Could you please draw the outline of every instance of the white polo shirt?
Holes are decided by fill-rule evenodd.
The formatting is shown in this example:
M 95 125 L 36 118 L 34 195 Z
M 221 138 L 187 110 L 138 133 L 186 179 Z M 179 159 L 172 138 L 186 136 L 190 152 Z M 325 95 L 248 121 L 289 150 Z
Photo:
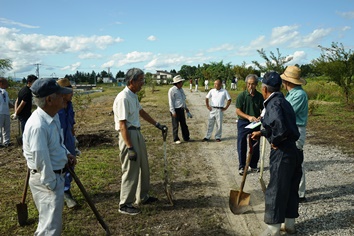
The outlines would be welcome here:
M 206 96 L 209 100 L 210 106 L 215 107 L 224 107 L 225 105 L 225 101 L 227 101 L 231 99 L 230 95 L 229 94 L 226 90 L 222 88 L 219 90 L 218 90 L 214 88 L 210 90 Z
M 113 104 L 113 108 L 115 125 L 115 130 L 119 131 L 119 121 L 121 121 L 126 120 L 126 124 L 128 128 L 132 126 L 136 127 L 140 127 L 140 125 L 139 112 L 142 108 L 138 100 L 138 96 L 134 93 L 127 87 L 125 87 L 116 97 Z

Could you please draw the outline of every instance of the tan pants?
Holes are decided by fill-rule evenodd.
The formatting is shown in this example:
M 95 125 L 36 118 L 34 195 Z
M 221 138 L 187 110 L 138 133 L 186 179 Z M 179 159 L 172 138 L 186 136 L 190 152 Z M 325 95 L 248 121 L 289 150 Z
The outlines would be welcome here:
M 56 174 L 56 181 L 57 181 L 55 189 L 53 191 L 48 189 L 45 185 L 41 184 L 40 179 L 40 173 L 31 173 L 29 181 L 29 185 L 33 196 L 34 201 L 39 213 L 39 222 L 36 230 L 34 235 L 39 236 L 45 236 L 49 235 L 54 236 L 60 236 L 62 231 L 62 215 L 64 204 L 64 175 Z
M 120 206 L 126 205 L 130 205 L 134 203 L 139 203 L 140 201 L 144 201 L 149 197 L 148 194 L 150 187 L 150 175 L 147 152 L 144 138 L 139 130 L 128 130 L 131 141 L 134 149 L 137 153 L 137 161 L 130 161 L 128 157 L 128 150 L 126 145 L 120 133 L 119 134 L 119 142 L 120 156 L 122 172 L 121 186 L 120 199 Z

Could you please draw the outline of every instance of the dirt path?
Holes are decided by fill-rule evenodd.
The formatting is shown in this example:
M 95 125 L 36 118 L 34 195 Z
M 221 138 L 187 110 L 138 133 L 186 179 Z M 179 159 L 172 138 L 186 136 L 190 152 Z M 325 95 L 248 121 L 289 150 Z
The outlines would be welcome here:
M 226 223 L 225 227 L 236 235 L 259 235 L 265 226 L 263 222 L 264 202 L 260 184 L 258 178 L 258 174 L 252 173 L 247 176 L 246 183 L 244 189 L 245 192 L 251 193 L 250 211 L 241 215 L 234 215 L 229 209 L 229 195 L 230 189 L 238 190 L 241 182 L 242 177 L 238 175 L 237 171 L 238 167 L 238 162 L 236 150 L 236 139 L 237 135 L 236 120 L 234 102 L 230 105 L 228 110 L 224 112 L 223 133 L 221 142 L 215 142 L 213 134 L 210 142 L 200 142 L 205 135 L 207 127 L 207 118 L 209 112 L 205 105 L 205 92 L 192 92 L 186 91 L 187 101 L 190 111 L 194 117 L 188 120 L 188 124 L 191 128 L 191 138 L 195 140 L 200 152 L 198 155 L 204 157 L 205 162 L 211 167 L 213 173 L 209 173 L 212 179 L 218 183 L 217 189 L 210 189 L 210 195 L 214 196 L 215 204 L 221 207 L 226 216 L 225 219 Z

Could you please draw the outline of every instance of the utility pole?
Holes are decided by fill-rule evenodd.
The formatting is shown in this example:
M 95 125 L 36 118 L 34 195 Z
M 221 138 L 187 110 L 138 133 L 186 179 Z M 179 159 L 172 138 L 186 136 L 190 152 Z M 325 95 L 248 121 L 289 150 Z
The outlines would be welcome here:
M 38 64 L 33 64 L 37 67 L 36 70 L 36 75 L 38 79 L 39 77 L 39 66 L 42 64 L 36 63 Z

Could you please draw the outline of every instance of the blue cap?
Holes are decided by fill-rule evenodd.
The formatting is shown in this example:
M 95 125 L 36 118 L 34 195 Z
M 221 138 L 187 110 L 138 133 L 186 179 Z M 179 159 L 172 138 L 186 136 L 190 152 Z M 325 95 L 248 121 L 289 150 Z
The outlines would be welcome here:
M 280 76 L 277 72 L 268 72 L 263 76 L 262 83 L 270 86 L 276 88 L 280 88 L 280 87 L 282 84 L 282 80 Z
M 35 81 L 30 88 L 30 89 L 34 95 L 34 96 L 39 97 L 46 97 L 54 93 L 65 94 L 70 94 L 74 91 L 70 88 L 62 87 L 53 79 L 51 78 L 43 78 L 35 80 Z

